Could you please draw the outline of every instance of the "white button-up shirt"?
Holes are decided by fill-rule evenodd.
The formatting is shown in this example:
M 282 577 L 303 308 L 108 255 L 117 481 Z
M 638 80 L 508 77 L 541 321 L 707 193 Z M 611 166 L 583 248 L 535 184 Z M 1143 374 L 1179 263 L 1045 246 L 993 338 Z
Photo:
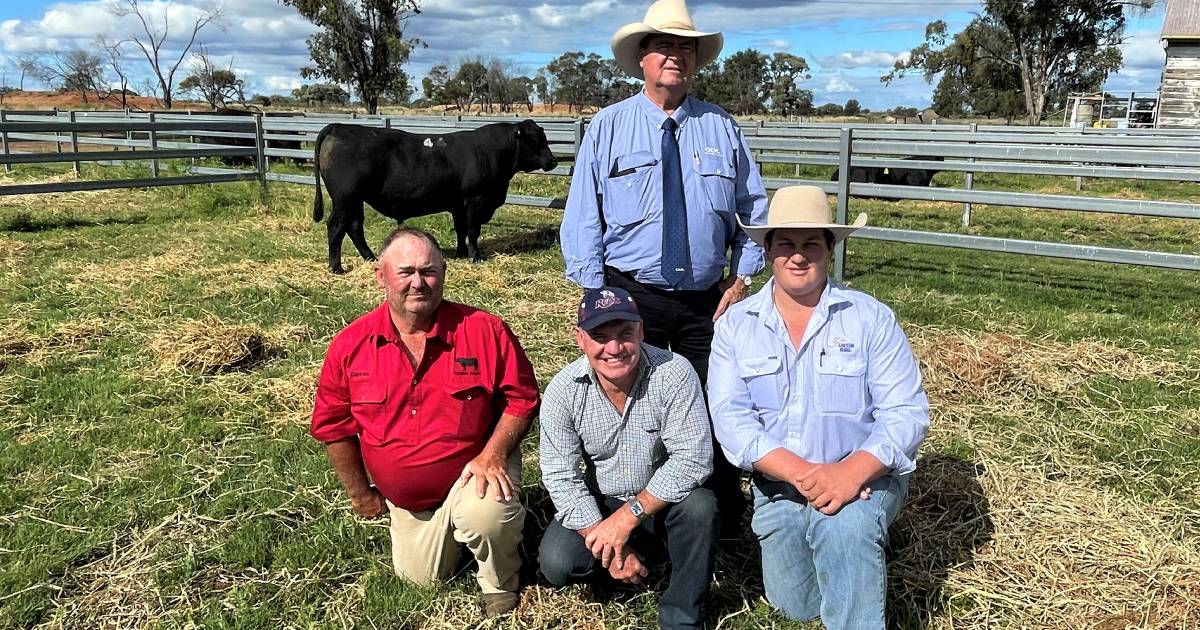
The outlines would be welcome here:
M 773 278 L 757 294 L 730 308 L 716 323 L 709 368 L 708 397 L 716 437 L 729 460 L 748 471 L 771 450 L 782 447 L 813 463 L 834 463 L 860 449 L 873 455 L 895 475 L 914 471 L 917 449 L 928 433 L 928 404 L 917 363 L 906 336 L 889 308 L 869 295 L 828 283 L 810 320 L 799 348 L 795 349 L 773 299 Z

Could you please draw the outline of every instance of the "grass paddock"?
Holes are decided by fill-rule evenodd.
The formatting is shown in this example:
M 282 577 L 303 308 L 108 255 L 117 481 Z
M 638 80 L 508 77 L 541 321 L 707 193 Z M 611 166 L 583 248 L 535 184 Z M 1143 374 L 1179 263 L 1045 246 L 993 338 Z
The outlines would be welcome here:
M 0 597 L 0 627 L 91 628 L 189 627 L 538 628 L 638 628 L 652 626 L 664 568 L 656 567 L 649 587 L 611 592 L 539 586 L 529 566 L 519 612 L 503 622 L 481 622 L 469 570 L 435 589 L 414 588 L 391 575 L 384 522 L 358 520 L 306 425 L 317 372 L 329 338 L 380 300 L 370 266 L 346 252 L 344 277 L 326 272 L 324 225 L 311 223 L 312 188 L 274 183 L 264 199 L 254 183 L 155 190 L 108 191 L 0 198 Z M 894 626 L 905 628 L 1187 628 L 1200 623 L 1200 274 L 851 240 L 847 281 L 894 307 L 921 361 L 934 416 L 905 509 L 891 530 L 889 609 Z M 563 278 L 556 211 L 504 206 L 483 232 L 484 263 L 449 260 L 447 297 L 500 313 L 520 337 L 543 385 L 577 354 L 571 331 L 577 290 Z M 970 233 L 1200 253 L 1200 230 L 1184 221 L 976 206 Z M 711 600 L 711 628 L 811 628 L 773 613 L 763 600 L 756 545 L 748 531 L 740 547 L 720 554 Z M 851 212 L 868 211 L 874 226 L 956 230 L 962 210 L 958 204 L 853 200 Z M 528 555 L 553 508 L 538 482 L 535 433 L 523 444 Z M 1185 200 L 1198 198 L 1195 185 L 1088 181 L 1087 194 Z M 1075 186 L 1070 178 L 979 177 L 976 186 L 1048 192 Z M 562 194 L 566 181 L 520 176 L 513 186 L 526 194 Z M 453 231 L 447 214 L 412 220 L 453 248 Z M 70 178 L 53 168 L 30 168 L 0 177 L 0 183 Z M 368 238 L 376 244 L 394 223 L 368 211 Z

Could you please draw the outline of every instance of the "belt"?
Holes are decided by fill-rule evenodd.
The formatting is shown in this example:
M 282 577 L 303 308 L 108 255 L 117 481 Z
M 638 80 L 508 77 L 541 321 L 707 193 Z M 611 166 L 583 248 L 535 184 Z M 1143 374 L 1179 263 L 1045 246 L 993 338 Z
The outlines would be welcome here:
M 807 500 L 791 483 L 769 479 L 760 472 L 756 471 L 751 474 L 751 481 L 759 490 L 764 496 L 771 500 L 789 500 L 801 504 L 807 504 Z

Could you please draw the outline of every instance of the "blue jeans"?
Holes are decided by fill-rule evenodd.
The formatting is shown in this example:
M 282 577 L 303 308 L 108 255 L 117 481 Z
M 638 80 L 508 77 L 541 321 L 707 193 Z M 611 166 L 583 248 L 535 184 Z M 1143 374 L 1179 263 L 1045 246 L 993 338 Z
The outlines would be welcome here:
M 713 572 L 718 530 L 716 501 L 712 492 L 705 488 L 696 488 L 681 502 L 669 505 L 634 529 L 632 541 L 635 548 L 642 553 L 648 545 L 665 545 L 671 565 L 669 585 L 660 599 L 658 621 L 663 630 L 699 629 L 703 627 L 704 606 Z M 584 544 L 584 539 L 574 530 L 567 529 L 552 518 L 543 536 L 539 551 L 540 572 L 551 585 L 561 586 L 584 581 L 608 574 Z M 598 497 L 598 504 L 605 517 L 620 508 L 625 502 L 607 497 Z
M 855 500 L 832 516 L 826 516 L 810 506 L 786 484 L 760 480 L 757 474 L 753 490 L 754 511 L 751 526 L 761 545 L 764 587 L 768 601 L 790 618 L 807 621 L 819 618 L 829 630 L 864 630 L 885 628 L 886 570 L 884 550 L 887 544 L 888 528 L 904 503 L 908 488 L 907 477 L 885 476 L 871 483 L 872 495 L 868 501 Z

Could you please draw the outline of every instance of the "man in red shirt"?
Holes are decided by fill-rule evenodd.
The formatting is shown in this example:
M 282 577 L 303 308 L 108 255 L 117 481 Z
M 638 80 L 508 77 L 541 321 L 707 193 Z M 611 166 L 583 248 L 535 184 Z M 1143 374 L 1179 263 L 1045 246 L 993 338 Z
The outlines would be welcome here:
M 496 616 L 516 608 L 519 564 L 518 551 L 525 511 L 517 496 L 521 467 L 519 445 L 539 407 L 539 393 L 533 369 L 515 336 L 500 318 L 475 308 L 442 300 L 446 266 L 435 238 L 420 229 L 398 228 L 383 241 L 375 276 L 385 292 L 385 304 L 353 322 L 333 339 L 326 356 L 316 394 L 310 435 L 326 444 L 327 454 L 358 515 L 374 519 L 390 512 L 393 566 L 397 575 L 423 585 L 448 577 L 458 561 L 459 543 L 465 544 L 478 561 L 485 616 Z

